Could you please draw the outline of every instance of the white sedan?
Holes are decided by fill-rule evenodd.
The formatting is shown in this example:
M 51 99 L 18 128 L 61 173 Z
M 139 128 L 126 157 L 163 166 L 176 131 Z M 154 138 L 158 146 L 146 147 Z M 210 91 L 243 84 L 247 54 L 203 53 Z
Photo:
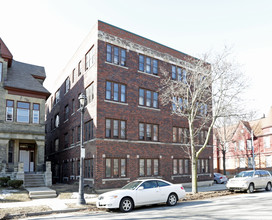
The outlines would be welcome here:
M 170 206 L 176 205 L 178 200 L 184 198 L 186 194 L 182 184 L 173 184 L 164 180 L 158 179 L 146 179 L 142 180 L 136 180 L 129 183 L 119 190 L 115 190 L 110 192 L 104 193 L 99 196 L 96 204 L 98 208 L 103 208 L 112 209 L 119 208 L 123 212 L 127 212 L 131 211 L 135 207 L 145 205 L 155 204 L 160 203 L 165 203 Z

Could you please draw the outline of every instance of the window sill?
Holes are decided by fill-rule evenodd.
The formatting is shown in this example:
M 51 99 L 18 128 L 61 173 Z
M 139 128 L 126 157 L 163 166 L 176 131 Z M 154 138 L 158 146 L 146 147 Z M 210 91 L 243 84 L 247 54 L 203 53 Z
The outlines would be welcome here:
M 115 101 L 108 100 L 104 100 L 104 102 L 112 103 L 117 104 L 124 105 L 128 105 L 128 103 L 119 102 Z
M 139 108 L 148 109 L 150 110 L 161 111 L 159 108 L 155 108 L 144 106 L 138 105 Z
M 102 182 L 113 181 L 128 181 L 131 179 L 129 178 L 124 177 L 122 178 L 112 178 L 106 179 L 102 179 Z
M 125 66 L 119 65 L 105 61 L 105 63 L 113 66 L 120 67 L 125 69 L 129 69 L 129 68 Z
M 139 73 L 140 73 L 151 76 L 158 78 L 159 78 L 161 77 L 152 73 L 149 73 L 143 72 L 139 70 L 136 71 Z

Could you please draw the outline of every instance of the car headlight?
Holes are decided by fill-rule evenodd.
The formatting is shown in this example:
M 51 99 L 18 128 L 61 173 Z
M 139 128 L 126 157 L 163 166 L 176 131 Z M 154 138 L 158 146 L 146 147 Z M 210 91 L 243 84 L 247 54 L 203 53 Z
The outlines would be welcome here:
M 111 199 L 115 199 L 119 196 L 117 195 L 112 195 L 107 198 Z

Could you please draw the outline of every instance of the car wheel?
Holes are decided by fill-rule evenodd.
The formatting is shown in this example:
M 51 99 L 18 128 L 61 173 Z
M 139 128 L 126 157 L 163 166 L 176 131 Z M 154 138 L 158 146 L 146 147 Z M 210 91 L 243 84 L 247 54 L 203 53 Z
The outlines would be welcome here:
M 253 183 L 250 183 L 250 184 L 247 190 L 247 193 L 253 193 L 254 191 L 254 187 Z
M 123 198 L 120 203 L 120 206 L 119 207 L 121 212 L 130 212 L 133 208 L 133 202 L 131 198 Z
M 167 201 L 167 205 L 171 206 L 175 206 L 177 203 L 178 199 L 176 194 L 172 193 L 171 193 L 168 198 Z
M 265 187 L 266 191 L 271 191 L 271 184 L 272 183 L 268 182 L 266 188 Z

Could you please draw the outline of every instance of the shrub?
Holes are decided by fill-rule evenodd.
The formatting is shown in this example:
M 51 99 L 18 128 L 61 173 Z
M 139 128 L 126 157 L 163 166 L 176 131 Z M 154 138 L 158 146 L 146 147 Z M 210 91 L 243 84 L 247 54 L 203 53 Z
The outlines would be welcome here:
M 2 187 L 7 186 L 7 183 L 10 179 L 9 175 L 8 177 L 0 177 L 0 186 Z
M 7 185 L 16 189 L 22 186 L 23 184 L 23 180 L 9 180 L 7 183 Z

